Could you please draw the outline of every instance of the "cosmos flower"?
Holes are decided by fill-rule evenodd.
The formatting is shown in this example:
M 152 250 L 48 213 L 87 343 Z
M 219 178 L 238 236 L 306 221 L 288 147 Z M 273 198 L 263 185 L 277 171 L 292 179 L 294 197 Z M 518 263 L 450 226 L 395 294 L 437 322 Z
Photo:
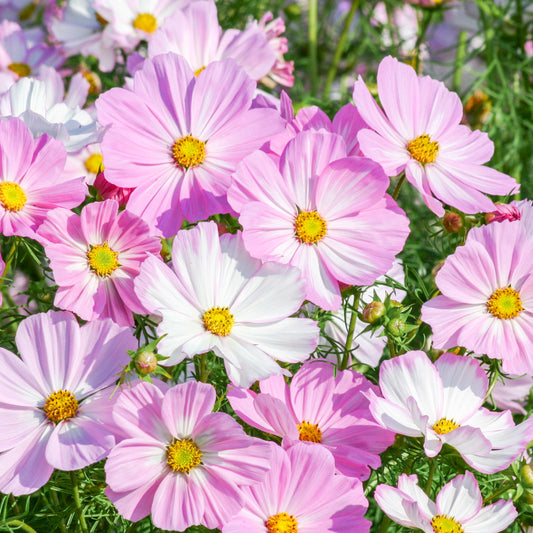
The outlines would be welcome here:
M 370 468 L 378 468 L 381 463 L 379 455 L 394 442 L 395 434 L 376 425 L 368 408 L 369 403 L 364 393 L 370 389 L 379 394 L 379 389 L 371 384 L 364 376 L 351 370 L 339 371 L 334 375 L 334 365 L 328 362 L 315 360 L 305 363 L 294 376 L 289 387 L 282 376 L 274 376 L 260 382 L 260 394 L 250 390 L 233 388 L 228 389 L 227 397 L 236 414 L 248 424 L 267 433 L 283 437 L 283 447 L 288 448 L 301 441 L 314 443 L 329 450 L 335 459 L 336 470 L 344 475 L 365 480 L 370 474 Z
M 231 212 L 226 197 L 233 170 L 241 159 L 260 146 L 282 127 L 278 113 L 271 109 L 250 109 L 256 83 L 233 61 L 229 60 L 211 63 L 196 77 L 185 59 L 172 53 L 168 53 L 146 60 L 142 69 L 135 73 L 132 91 L 115 87 L 100 96 L 96 104 L 100 121 L 105 125 L 110 125 L 102 143 L 107 181 L 121 187 L 135 187 L 126 209 L 144 218 L 160 236 L 170 237 L 176 234 L 185 218 L 189 221 L 198 221 L 217 213 Z
M 436 348 L 448 348 L 462 346 L 478 354 L 485 354 L 492 358 L 501 358 L 504 372 L 516 375 L 533 372 L 533 267 L 531 261 L 531 251 L 533 244 L 533 235 L 527 235 L 525 223 L 513 221 L 504 221 L 471 229 L 463 246 L 458 247 L 454 253 L 446 259 L 434 280 L 442 294 L 424 303 L 422 310 L 422 320 L 430 325 L 433 331 L 433 343 Z
M 306 285 L 306 298 L 326 310 L 338 311 L 341 304 L 339 282 L 351 285 L 369 285 L 391 268 L 395 255 L 401 251 L 409 232 L 409 221 L 402 211 L 386 193 L 389 181 L 379 166 L 368 158 L 346 157 L 346 146 L 342 136 L 322 131 L 303 131 L 288 143 L 279 161 L 258 150 L 246 158 L 238 167 L 228 194 L 229 203 L 238 212 L 246 248 L 253 257 L 292 265 L 300 269 Z
M 135 295 L 133 283 L 140 270 L 141 263 L 151 254 L 158 254 L 161 247 L 160 239 L 150 235 L 148 225 L 138 217 L 126 211 L 118 212 L 119 205 L 114 199 L 89 204 L 83 208 L 80 215 L 66 211 L 55 210 L 49 214 L 47 220 L 39 229 L 39 237 L 44 241 L 45 251 L 49 258 L 55 281 L 59 285 L 54 302 L 57 307 L 73 311 L 85 320 L 110 317 L 120 325 L 133 325 L 133 312 L 142 314 L 146 312 Z
M 418 189 L 428 207 L 439 216 L 444 216 L 443 202 L 466 213 L 490 212 L 494 210 L 494 203 L 484 194 L 505 195 L 518 191 L 519 186 L 513 178 L 483 165 L 491 158 L 494 148 L 486 133 L 471 130 L 466 126 L 460 124 L 463 116 L 462 104 L 457 94 L 447 90 L 443 83 L 427 77 L 418 77 L 413 68 L 389 56 L 382 60 L 379 66 L 377 80 L 379 96 L 384 112 L 378 107 L 361 77 L 355 84 L 353 97 L 359 112 L 370 129 L 359 131 L 358 138 L 363 154 L 381 164 L 387 175 L 394 176 L 404 171 L 407 180 Z
M 363 517 L 369 504 L 363 493 L 361 481 L 336 474 L 333 458 L 329 452 L 323 448 L 298 444 L 285 451 L 270 442 L 272 453 L 270 470 L 262 483 L 244 488 L 244 508 L 232 519 L 222 526 L 222 533 L 273 533 L 292 532 L 319 533 L 329 532 L 336 533 L 351 531 L 365 533 L 369 531 L 371 523 Z
M 135 348 L 137 343 L 129 328 L 121 328 L 108 319 L 90 322 L 80 327 L 74 315 L 67 312 L 50 311 L 28 317 L 19 324 L 15 339 L 20 357 L 0 347 L 0 459 L 0 491 L 17 495 L 28 494 L 37 490 L 47 482 L 55 468 L 63 470 L 77 470 L 103 459 L 116 442 L 111 430 L 110 401 L 117 375 L 129 359 L 127 351 Z
M 172 250 L 172 269 L 155 258 L 147 258 L 135 283 L 135 290 L 140 300 L 149 312 L 162 317 L 157 330 L 159 336 L 166 335 L 157 346 L 161 354 L 169 357 L 163 364 L 173 365 L 186 358 L 212 350 L 225 361 L 226 370 L 231 381 L 236 385 L 247 387 L 257 380 L 284 372 L 275 360 L 291 363 L 305 361 L 317 346 L 319 330 L 315 322 L 308 319 L 291 317 L 300 307 L 305 297 L 299 271 L 289 266 L 262 262 L 251 257 L 244 248 L 241 235 L 224 234 L 219 238 L 217 225 L 213 222 L 199 224 L 190 230 L 181 230 L 174 240 Z
M 425 353 L 420 351 L 411 351 L 383 362 L 380 368 L 379 385 L 384 398 L 379 397 L 371 390 L 366 393 L 370 401 L 370 410 L 377 421 L 383 426 L 397 433 L 413 437 L 424 436 L 424 451 L 428 457 L 436 457 L 445 443 L 455 448 L 471 467 L 483 473 L 491 474 L 507 468 L 525 449 L 533 436 L 533 417 L 516 426 L 510 411 L 492 412 L 482 407 L 488 388 L 488 378 L 476 359 L 466 356 L 458 356 L 448 353 L 441 355 L 433 365 Z
M 49 212 L 56 208 L 71 209 L 81 204 L 85 198 L 87 190 L 82 177 L 66 178 L 62 175 L 66 159 L 66 152 L 62 143 L 44 134 L 35 140 L 23 121 L 15 118 L 0 121 L 0 153 L 1 157 L 0 176 L 0 232 L 4 235 L 17 235 L 29 237 L 39 240 L 36 234 L 36 230 L 48 216 Z
M 483 507 L 483 499 L 477 482 L 471 472 L 467 471 L 464 475 L 457 476 L 444 486 L 437 495 L 436 502 L 431 501 L 424 491 L 417 485 L 418 479 L 416 475 L 410 475 L 402 474 L 398 480 L 398 488 L 383 484 L 376 488 L 374 496 L 379 506 L 391 519 L 407 528 L 419 529 L 426 533 L 444 532 L 457 533 L 498 533 L 508 527 L 516 518 L 518 514 L 511 500 L 500 500 L 493 504 Z
M 228 413 L 212 412 L 216 399 L 216 392 L 212 385 L 191 381 L 173 387 L 165 391 L 155 385 L 141 382 L 130 388 L 122 388 L 113 411 L 114 423 L 121 428 L 126 437 L 112 450 L 105 466 L 107 487 L 106 494 L 125 518 L 136 522 L 150 513 L 155 526 L 166 530 L 183 531 L 193 525 L 205 525 L 208 529 L 219 528 L 241 509 L 243 502 L 243 488 L 261 481 L 270 467 L 270 447 L 268 443 L 247 435 L 239 424 Z

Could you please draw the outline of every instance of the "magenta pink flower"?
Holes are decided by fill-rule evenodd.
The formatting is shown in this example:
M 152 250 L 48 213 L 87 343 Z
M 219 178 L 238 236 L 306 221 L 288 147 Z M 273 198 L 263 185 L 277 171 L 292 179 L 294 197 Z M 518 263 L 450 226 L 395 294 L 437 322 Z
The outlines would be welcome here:
M 134 278 L 139 274 L 141 263 L 151 254 L 158 254 L 161 247 L 160 239 L 150 235 L 148 225 L 140 218 L 126 211 L 118 213 L 118 204 L 114 199 L 90 204 L 84 207 L 80 216 L 66 211 L 56 210 L 50 213 L 48 219 L 39 230 L 39 236 L 44 241 L 45 251 L 50 260 L 55 280 L 59 286 L 54 301 L 56 306 L 76 313 L 85 320 L 110 317 L 120 325 L 133 325 L 133 312 L 141 314 L 147 312 L 136 297 L 133 287 Z
M 270 447 L 268 443 L 248 436 L 234 419 L 226 413 L 212 413 L 216 398 L 215 390 L 211 385 L 198 382 L 189 382 L 175 386 L 167 391 L 146 382 L 141 382 L 131 388 L 122 388 L 113 411 L 115 422 L 127 436 L 111 452 L 105 467 L 108 486 L 106 494 L 125 518 L 136 522 L 151 513 L 153 524 L 162 529 L 182 531 L 193 525 L 204 525 L 209 528 L 220 528 L 243 507 L 243 487 L 257 483 L 263 479 L 270 465 Z
M 531 252 L 533 245 L 533 235 L 526 234 L 526 228 L 521 221 L 504 221 L 469 230 L 465 245 L 457 248 L 454 254 L 446 259 L 435 280 L 441 294 L 425 303 L 422 308 L 422 320 L 430 325 L 433 331 L 433 343 L 436 348 L 448 348 L 462 346 L 478 354 L 485 354 L 492 358 L 502 359 L 504 372 L 519 375 L 533 372 L 533 266 L 531 260 Z
M 271 469 L 262 483 L 244 489 L 244 508 L 231 520 L 222 526 L 222 533 L 279 533 L 283 532 L 322 533 L 326 532 L 337 533 L 357 532 L 364 533 L 369 531 L 371 523 L 363 517 L 369 503 L 364 496 L 361 481 L 336 474 L 333 458 L 326 449 L 298 444 L 286 451 L 270 442 L 272 453 L 270 464 Z
M 19 235 L 37 239 L 36 230 L 47 217 L 50 210 L 60 207 L 70 209 L 82 204 L 86 194 L 86 187 L 83 182 L 83 177 L 75 178 L 64 178 L 62 174 L 66 159 L 66 152 L 62 143 L 45 135 L 34 140 L 26 124 L 19 119 L 13 118 L 0 121 L 0 152 L 1 156 L 0 177 L 0 232 L 5 235 Z
M 274 376 L 260 382 L 260 394 L 246 389 L 230 388 L 227 397 L 236 414 L 248 424 L 267 433 L 283 437 L 283 447 L 289 448 L 299 441 L 314 443 L 329 450 L 334 457 L 336 470 L 347 476 L 367 479 L 370 473 L 369 467 L 378 468 L 381 464 L 379 455 L 394 442 L 395 434 L 379 426 L 374 420 L 368 408 L 369 403 L 364 393 L 371 390 L 379 394 L 379 389 L 371 384 L 364 376 L 351 370 L 339 371 L 334 376 L 334 364 L 316 360 L 305 363 L 295 375 L 289 388 L 282 376 Z
M 368 158 L 346 157 L 346 144 L 340 135 L 325 132 L 303 131 L 288 143 L 279 161 L 260 151 L 254 152 L 238 166 L 228 197 L 233 208 L 239 212 L 245 246 L 251 255 L 266 261 L 274 261 L 298 267 L 301 271 L 306 284 L 306 298 L 325 309 L 336 311 L 341 306 L 340 282 L 352 285 L 369 285 L 391 268 L 395 255 L 401 251 L 409 232 L 409 221 L 403 212 L 386 193 L 389 181 L 379 166 Z
M 135 349 L 137 342 L 128 328 L 121 328 L 109 320 L 95 321 L 80 327 L 74 315 L 66 312 L 49 311 L 28 317 L 20 323 L 16 336 L 16 342 L 20 357 L 0 347 L 0 459 L 0 491 L 17 495 L 32 493 L 45 484 L 55 468 L 63 470 L 81 469 L 104 458 L 115 443 L 115 438 L 111 432 L 110 399 L 118 373 L 129 360 L 127 350 Z
M 506 195 L 518 190 L 519 186 L 514 179 L 493 169 L 483 166 L 493 155 L 493 144 L 485 133 L 470 130 L 467 126 L 460 124 L 463 116 L 462 104 L 457 94 L 448 91 L 443 83 L 427 77 L 418 77 L 413 69 L 388 55 L 379 65 L 377 79 L 379 96 L 384 112 L 378 107 L 361 77 L 355 84 L 353 98 L 361 116 L 371 129 L 362 130 L 357 137 L 363 154 L 381 164 L 387 175 L 394 176 L 405 170 L 406 179 L 420 191 L 427 206 L 438 216 L 444 216 L 443 202 L 466 213 L 488 212 L 494 210 L 494 203 L 484 194 Z
M 106 179 L 119 187 L 136 187 L 129 200 L 127 209 L 143 218 L 160 235 L 169 237 L 177 233 L 184 217 L 190 221 L 202 220 L 213 214 L 231 211 L 225 197 L 235 167 L 240 160 L 257 148 L 282 127 L 278 113 L 271 109 L 249 109 L 256 85 L 233 60 L 211 63 L 196 77 L 185 59 L 170 52 L 145 61 L 143 68 L 135 73 L 132 91 L 118 88 L 112 89 L 101 96 L 96 104 L 100 121 L 110 127 L 102 143 L 105 165 Z

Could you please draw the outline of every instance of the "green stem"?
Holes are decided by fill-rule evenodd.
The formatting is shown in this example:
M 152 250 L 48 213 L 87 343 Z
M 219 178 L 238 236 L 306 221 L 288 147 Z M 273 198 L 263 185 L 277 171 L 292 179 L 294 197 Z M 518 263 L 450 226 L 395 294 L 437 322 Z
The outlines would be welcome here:
M 199 362 L 197 374 L 198 376 L 198 381 L 205 383 L 207 383 L 207 378 L 208 380 L 209 373 L 207 369 L 207 353 L 204 353 L 199 356 Z
M 3 524 L 5 525 L 3 526 L 15 527 L 19 527 L 24 531 L 28 533 L 38 533 L 33 528 L 23 522 L 19 520 L 12 520 Z
M 385 516 L 381 522 L 380 526 L 378 530 L 378 533 L 386 533 L 387 530 L 390 523 L 391 523 L 391 519 L 387 516 Z
M 5 267 L 3 272 L 0 278 L 0 288 L 2 287 L 9 271 L 12 263 L 14 259 L 16 250 L 18 246 L 19 241 L 19 237 L 15 237 L 12 242 L 11 248 L 5 261 Z
M 414 66 L 417 73 L 420 73 L 421 69 L 420 53 L 420 49 L 421 45 L 424 40 L 435 10 L 433 9 L 424 9 L 423 11 L 422 20 L 417 38 L 415 45 L 415 59 Z
M 79 488 L 79 484 L 77 475 L 75 471 L 71 471 L 70 475 L 72 486 L 72 492 L 81 530 L 84 533 L 88 533 L 88 529 L 86 521 L 82 509 Z
M 429 497 L 436 467 L 436 462 L 433 458 L 430 463 L 430 467 L 428 475 L 428 479 L 426 483 L 425 490 L 425 492 Z
M 318 4 L 317 0 L 309 0 L 308 17 L 308 32 L 309 54 L 309 67 L 311 79 L 311 88 L 310 90 L 311 96 L 315 97 L 317 93 L 318 81 L 318 71 L 317 67 L 318 61 L 317 47 L 318 25 Z
M 453 89 L 455 92 L 459 92 L 461 87 L 463 70 L 466 54 L 467 45 L 467 41 L 468 35 L 466 30 L 464 30 L 459 33 L 454 69 L 453 85 Z
M 399 194 L 401 188 L 405 180 L 405 172 L 403 172 L 400 176 L 400 177 L 393 192 L 392 197 L 395 201 L 396 200 Z
M 352 0 L 350 9 L 346 16 L 334 55 L 332 63 L 328 71 L 326 82 L 323 91 L 323 99 L 328 99 L 331 86 L 337 73 L 338 66 L 340 62 L 350 27 L 352 23 L 360 3 L 359 0 Z
M 339 370 L 344 370 L 348 367 L 353 341 L 358 309 L 359 305 L 360 296 L 360 292 L 361 291 L 357 290 L 354 296 L 354 300 L 352 312 L 349 325 L 343 358 L 339 366 Z
M 483 500 L 483 505 L 487 503 L 493 499 L 499 496 L 509 490 L 516 487 L 516 483 L 510 483 L 506 485 L 505 485 L 500 489 L 499 489 L 489 496 Z
M 388 341 L 388 345 L 391 356 L 391 358 L 393 358 L 397 356 L 396 350 L 395 350 L 394 346 L 394 342 L 389 337 Z
M 51 490 L 51 495 L 56 511 L 58 511 L 61 509 L 59 499 L 56 492 L 53 490 Z M 67 533 L 67 531 L 63 518 L 61 518 L 59 522 L 59 527 L 61 531 L 61 533 Z

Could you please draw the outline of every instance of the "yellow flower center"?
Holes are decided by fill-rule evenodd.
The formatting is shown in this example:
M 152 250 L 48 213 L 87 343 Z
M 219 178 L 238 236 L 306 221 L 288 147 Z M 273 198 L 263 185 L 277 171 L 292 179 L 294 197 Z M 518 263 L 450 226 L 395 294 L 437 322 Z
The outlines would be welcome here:
M 27 64 L 23 63 L 12 63 L 6 67 L 15 73 L 20 77 L 25 77 L 30 75 L 31 73 L 31 69 Z
M 432 426 L 433 430 L 437 433 L 441 435 L 449 433 L 454 430 L 461 426 L 453 421 L 454 420 L 449 420 L 445 418 L 442 418 Z
M 148 33 L 153 33 L 157 28 L 157 22 L 156 18 L 152 15 L 148 13 L 142 13 L 137 16 L 133 23 L 133 27 L 140 30 L 144 31 Z
M 298 524 L 294 516 L 288 514 L 284 512 L 272 516 L 267 520 L 265 524 L 269 533 L 298 533 Z
M 167 462 L 174 472 L 188 473 L 195 467 L 201 464 L 202 453 L 195 444 L 194 442 L 189 439 L 184 439 L 182 440 L 175 440 L 172 444 L 167 447 Z
M 206 329 L 212 333 L 219 336 L 226 336 L 231 332 L 234 322 L 233 316 L 227 307 L 214 307 L 205 312 L 203 316 L 203 322 Z
M 206 156 L 205 147 L 205 143 L 189 135 L 188 135 L 175 141 L 174 145 L 172 147 L 172 153 L 175 163 L 185 169 L 200 165 L 204 161 Z
M 433 142 L 428 134 L 423 134 L 408 143 L 407 148 L 413 158 L 423 164 L 431 163 L 434 162 L 438 154 L 439 148 L 438 142 Z
M 98 13 L 95 13 L 95 17 L 102 27 L 103 28 L 107 26 L 108 25 L 108 21 Z
M 448 517 L 444 515 L 437 515 L 431 519 L 431 525 L 435 533 L 464 533 L 462 525 L 453 519 Z
M 325 220 L 315 211 L 302 211 L 297 215 L 294 226 L 296 235 L 302 243 L 312 244 L 316 244 L 327 234 L 327 225 Z
M 299 440 L 320 443 L 322 439 L 322 434 L 320 429 L 317 424 L 312 424 L 308 421 L 304 420 L 302 423 L 297 426 L 299 433 Z
M 194 72 L 195 76 L 198 76 L 204 69 L 205 71 L 205 68 L 207 67 L 203 66 L 201 67 Z
M 498 289 L 491 295 L 486 305 L 489 312 L 498 319 L 509 319 L 517 317 L 524 308 L 521 301 L 519 293 L 510 287 Z
M 26 195 L 22 188 L 17 183 L 4 181 L 0 183 L 0 201 L 5 209 L 9 211 L 18 211 L 22 209 L 26 203 L 27 199 Z
M 93 174 L 98 174 L 104 170 L 103 161 L 103 155 L 95 153 L 89 156 L 85 161 L 85 167 L 87 171 Z
M 89 85 L 89 94 L 94 95 L 100 94 L 101 87 L 101 83 L 99 77 L 94 73 L 90 71 L 85 71 L 82 76 L 88 81 Z
M 59 390 L 52 393 L 47 399 L 45 403 L 44 410 L 46 415 L 49 420 L 55 423 L 58 423 L 66 419 L 76 416 L 78 408 L 78 403 L 74 395 L 70 391 L 64 390 Z
M 90 268 L 99 276 L 104 277 L 108 276 L 114 272 L 120 265 L 117 258 L 119 254 L 111 249 L 106 241 L 103 245 L 90 245 L 90 249 L 87 253 L 87 257 Z

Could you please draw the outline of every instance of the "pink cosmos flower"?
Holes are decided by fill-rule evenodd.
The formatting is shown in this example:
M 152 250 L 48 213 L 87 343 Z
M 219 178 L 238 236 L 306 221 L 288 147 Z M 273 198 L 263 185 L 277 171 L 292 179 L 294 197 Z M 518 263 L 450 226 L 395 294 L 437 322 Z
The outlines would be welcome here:
M 71 209 L 81 204 L 85 198 L 87 190 L 82 178 L 64 178 L 62 174 L 66 158 L 66 152 L 62 143 L 44 135 L 36 139 L 33 138 L 27 126 L 20 119 L 13 118 L 0 121 L 0 152 L 1 156 L 0 175 L 0 232 L 6 236 L 17 235 L 38 239 L 35 231 L 47 217 L 50 210 L 57 208 Z
M 371 523 L 363 517 L 368 505 L 359 480 L 336 474 L 333 458 L 326 449 L 298 444 L 286 451 L 270 442 L 272 451 L 271 468 L 262 483 L 244 488 L 244 508 L 232 519 L 222 527 L 222 533 L 272 533 L 291 532 L 314 533 L 355 531 L 365 533 L 369 531 Z
M 170 53 L 145 61 L 143 68 L 135 74 L 133 91 L 117 88 L 109 90 L 99 98 L 96 104 L 100 121 L 111 126 L 102 143 L 107 180 L 119 187 L 136 187 L 129 200 L 127 209 L 145 219 L 159 235 L 168 237 L 177 233 L 184 217 L 190 221 L 202 220 L 213 214 L 231 211 L 226 199 L 231 174 L 240 160 L 261 145 L 273 134 L 281 129 L 281 120 L 276 111 L 269 109 L 250 109 L 255 83 L 231 60 L 212 63 L 196 77 L 184 58 Z
M 270 447 L 268 443 L 246 435 L 241 426 L 227 413 L 211 413 L 216 401 L 215 389 L 211 385 L 194 381 L 177 385 L 165 392 L 153 385 L 142 381 L 130 389 L 123 387 L 112 412 L 115 422 L 127 436 L 111 452 L 105 466 L 107 486 L 106 494 L 125 518 L 136 522 L 151 513 L 154 525 L 165 530 L 183 531 L 193 525 L 204 525 L 210 529 L 219 528 L 241 509 L 243 502 L 243 487 L 257 483 L 263 479 L 270 466 Z
M 405 170 L 406 179 L 420 191 L 427 206 L 438 216 L 444 216 L 442 202 L 467 213 L 487 212 L 494 210 L 494 203 L 484 194 L 506 195 L 518 190 L 519 186 L 514 179 L 493 169 L 483 166 L 493 155 L 493 144 L 488 138 L 487 134 L 460 124 L 463 116 L 462 104 L 457 94 L 448 91 L 443 83 L 427 77 L 418 77 L 412 68 L 388 55 L 379 65 L 377 78 L 379 95 L 384 111 L 378 107 L 361 77 L 355 84 L 353 97 L 360 114 L 371 129 L 362 130 L 357 137 L 363 154 L 381 164 L 386 174 L 392 177 Z
M 167 19 L 161 28 L 153 34 L 148 46 L 148 57 L 152 57 L 169 52 L 175 53 L 184 57 L 193 71 L 198 74 L 211 62 L 230 58 L 235 60 L 246 72 L 252 79 L 257 80 L 268 74 L 276 60 L 274 52 L 271 48 L 263 31 L 255 25 L 251 25 L 243 31 L 231 29 L 224 32 L 218 23 L 217 8 L 214 0 L 206 1 L 202 0 L 191 3 L 182 10 L 177 11 Z M 175 28 L 181 28 L 178 33 Z
M 510 376 L 502 381 L 498 380 L 493 389 L 490 398 L 496 407 L 500 409 L 507 409 L 514 413 L 527 414 L 524 407 L 533 385 L 533 377 L 529 375 L 523 376 Z
M 138 217 L 126 211 L 118 213 L 118 203 L 112 199 L 86 205 L 79 216 L 71 212 L 56 210 L 50 213 L 47 220 L 39 229 L 39 236 L 44 240 L 45 252 L 49 258 L 55 281 L 59 285 L 54 302 L 56 306 L 76 313 L 85 320 L 93 320 L 97 318 L 111 318 L 120 325 L 133 325 L 133 312 L 142 314 L 146 312 L 135 295 L 133 288 L 134 279 L 139 274 L 141 263 L 151 254 L 158 254 L 161 246 L 160 239 L 150 235 L 148 225 Z
M 524 228 L 527 236 L 533 235 L 533 201 L 526 199 L 518 201 L 512 201 L 508 204 L 496 204 L 496 209 L 491 213 L 487 213 L 487 218 L 490 223 L 497 222 L 501 222 L 505 220 L 512 221 L 520 220 Z
M 317 346 L 319 330 L 314 321 L 302 318 L 288 318 L 300 308 L 304 298 L 303 284 L 298 269 L 274 263 L 264 263 L 251 257 L 244 248 L 241 235 L 224 234 L 219 238 L 217 225 L 213 222 L 199 224 L 192 229 L 180 231 L 174 240 L 172 250 L 172 269 L 154 258 L 148 258 L 134 284 L 139 300 L 152 313 L 163 317 L 157 329 L 159 336 L 166 334 L 157 347 L 169 358 L 163 364 L 173 365 L 186 358 L 212 350 L 225 360 L 226 369 L 231 382 L 247 388 L 256 380 L 284 372 L 275 360 L 291 363 L 305 361 Z
M 455 448 L 469 465 L 482 473 L 491 474 L 507 468 L 525 449 L 533 436 L 533 417 L 516 426 L 510 411 L 492 412 L 482 407 L 488 388 L 488 379 L 477 359 L 445 353 L 433 365 L 424 352 L 412 351 L 398 357 L 382 362 L 379 383 L 383 396 L 379 397 L 371 390 L 366 393 L 370 401 L 370 410 L 377 421 L 383 426 L 397 433 L 413 437 L 423 436 L 425 453 L 429 457 L 437 456 L 445 442 Z
M 303 131 L 288 143 L 279 162 L 259 150 L 249 156 L 238 166 L 228 197 L 230 204 L 240 215 L 245 246 L 252 256 L 269 261 L 274 261 L 298 267 L 301 271 L 306 284 L 306 298 L 327 310 L 337 311 L 341 304 L 339 281 L 351 285 L 369 285 L 391 268 L 395 255 L 402 249 L 409 232 L 408 219 L 386 192 L 389 182 L 378 164 L 366 158 L 346 157 L 346 145 L 341 136 L 325 132 Z
M 136 348 L 137 342 L 128 328 L 121 328 L 109 320 L 96 321 L 80 326 L 72 313 L 51 311 L 27 317 L 20 324 L 15 337 L 20 357 L 0 347 L 0 481 L 0 491 L 17 495 L 28 494 L 37 490 L 47 482 L 55 468 L 63 470 L 78 470 L 104 458 L 115 443 L 115 438 L 108 428 L 111 421 L 109 399 L 113 391 L 117 375 L 129 359 L 126 350 Z
M 426 302 L 422 308 L 422 320 L 432 326 L 434 347 L 441 348 L 463 346 L 476 353 L 502 359 L 504 372 L 519 375 L 525 372 L 533 373 L 533 267 L 531 261 L 531 251 L 533 244 L 533 235 L 527 235 L 525 227 L 521 222 L 506 221 L 471 229 L 464 245 L 457 248 L 454 254 L 446 259 L 435 280 L 442 294 Z
M 372 390 L 379 394 L 379 389 L 371 384 L 364 376 L 351 370 L 339 371 L 334 376 L 334 365 L 328 362 L 314 360 L 305 363 L 295 375 L 289 388 L 282 376 L 274 376 L 260 382 L 260 394 L 244 389 L 230 388 L 227 397 L 236 414 L 248 424 L 267 433 L 283 437 L 283 447 L 289 448 L 299 441 L 314 443 L 329 450 L 335 459 L 336 470 L 344 475 L 367 480 L 371 468 L 378 468 L 381 464 L 379 455 L 394 442 L 395 434 L 380 427 L 373 419 L 368 408 L 369 403 L 364 395 L 366 391 Z
M 464 475 L 457 476 L 444 486 L 437 495 L 436 502 L 431 501 L 424 491 L 417 484 L 418 480 L 417 476 L 402 474 L 398 480 L 398 488 L 382 484 L 376 488 L 374 496 L 378 504 L 391 519 L 407 528 L 419 529 L 426 533 L 443 532 L 482 533 L 498 533 L 508 527 L 516 518 L 518 514 L 511 500 L 500 500 L 493 504 L 483 507 L 483 499 L 477 481 L 471 472 L 467 471 Z

